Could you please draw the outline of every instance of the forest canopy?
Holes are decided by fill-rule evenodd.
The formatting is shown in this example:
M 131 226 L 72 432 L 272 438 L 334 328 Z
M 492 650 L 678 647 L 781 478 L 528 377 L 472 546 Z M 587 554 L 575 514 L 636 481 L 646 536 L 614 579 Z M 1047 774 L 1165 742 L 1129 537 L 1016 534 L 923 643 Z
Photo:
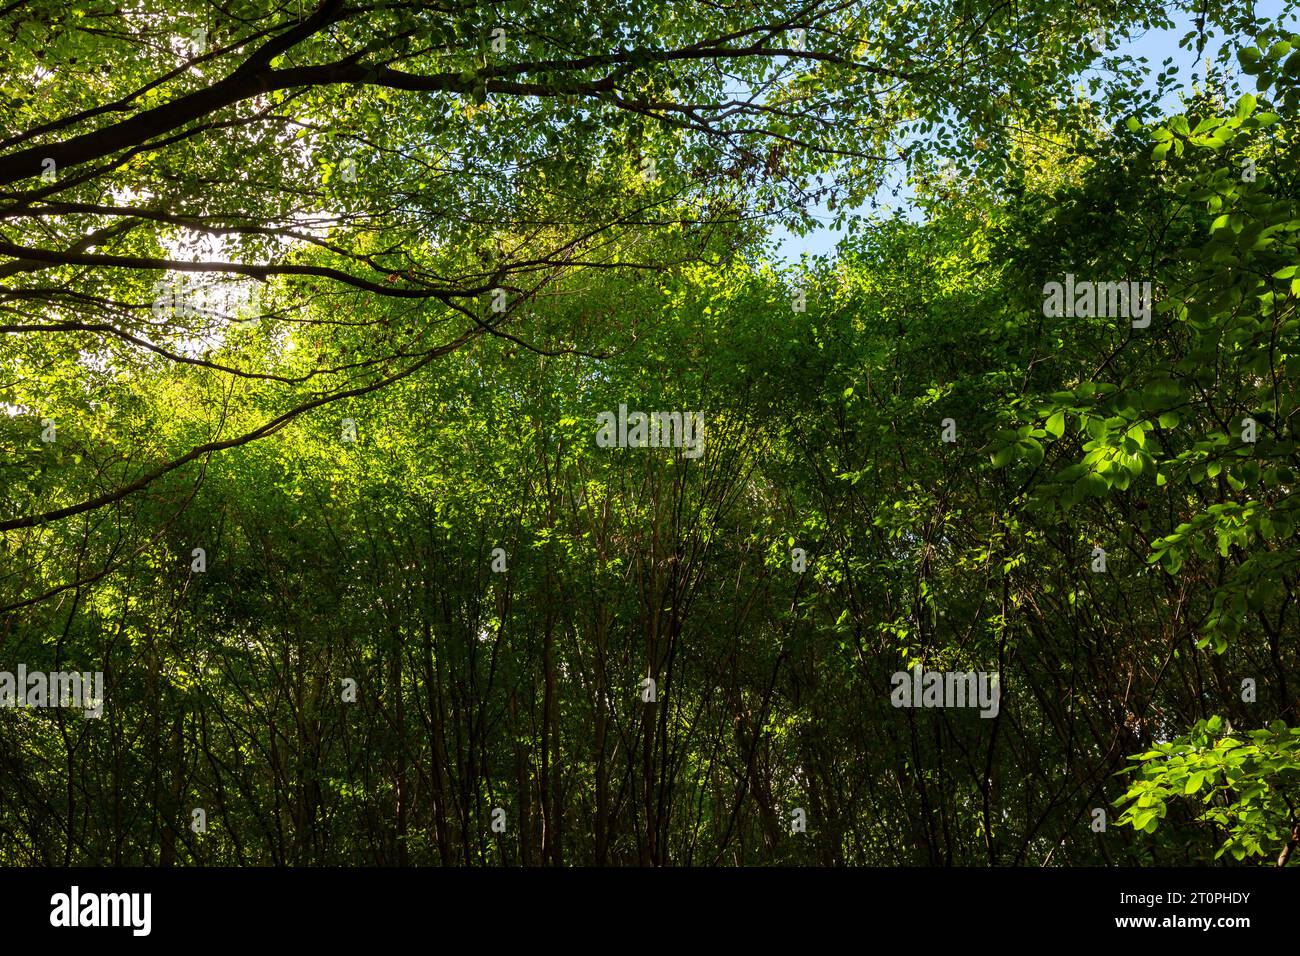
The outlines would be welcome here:
M 8 865 L 1287 865 L 1300 838 L 1300 511 L 1295 421 L 1300 374 L 1300 42 L 1293 3 L 1132 3 L 808 0 L 619 3 L 16 0 L 0 10 L 0 863 Z M 1142 38 L 1168 32 L 1195 72 L 1142 55 Z M 29 675 L 90 674 L 83 712 L 55 701 L 70 685 Z M 781 251 L 830 228 L 837 248 L 791 262 Z

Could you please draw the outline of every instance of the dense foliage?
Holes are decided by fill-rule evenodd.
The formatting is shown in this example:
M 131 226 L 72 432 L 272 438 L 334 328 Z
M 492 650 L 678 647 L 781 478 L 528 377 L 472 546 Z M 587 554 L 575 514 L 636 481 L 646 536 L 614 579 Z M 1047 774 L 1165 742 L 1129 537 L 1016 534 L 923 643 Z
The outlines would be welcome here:
M 0 669 L 103 671 L 103 717 L 63 709 L 0 709 L 0 862 L 8 864 L 1162 864 L 1287 862 L 1300 836 L 1300 526 L 1294 422 L 1300 373 L 1300 41 L 1236 3 L 1193 4 L 1189 49 L 1228 38 L 1175 115 L 1164 115 L 1144 65 L 1090 45 L 1098 21 L 1115 37 L 1174 22 L 1179 11 L 1143 2 L 1081 18 L 1074 2 L 462 4 L 244 2 L 119 4 L 11 3 L 0 18 L 0 579 Z M 998 674 L 998 712 L 893 707 L 891 674 L 914 667 Z M 1044 285 L 1067 275 L 1153 283 L 1151 324 L 1045 310 Z M 597 416 L 619 408 L 700 412 L 704 451 L 600 445 Z M 819 205 L 848 228 L 836 255 L 775 266 L 765 227 L 805 228 Z M 907 177 L 909 213 L 875 208 L 891 176 Z

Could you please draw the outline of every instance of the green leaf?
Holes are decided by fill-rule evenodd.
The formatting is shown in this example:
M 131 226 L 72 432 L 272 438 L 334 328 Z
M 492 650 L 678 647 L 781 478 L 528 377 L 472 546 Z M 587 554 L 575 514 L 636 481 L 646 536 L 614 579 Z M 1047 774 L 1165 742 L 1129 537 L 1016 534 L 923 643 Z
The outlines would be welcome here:
M 1048 419 L 1044 426 L 1045 430 L 1055 438 L 1059 438 L 1063 435 L 1065 428 L 1065 413 L 1062 411 L 1057 411 Z
M 1044 450 L 1040 442 L 1034 438 L 1027 438 L 1022 443 L 1025 450 L 1026 457 L 1030 464 L 1036 466 L 1042 462 L 1044 458 Z

